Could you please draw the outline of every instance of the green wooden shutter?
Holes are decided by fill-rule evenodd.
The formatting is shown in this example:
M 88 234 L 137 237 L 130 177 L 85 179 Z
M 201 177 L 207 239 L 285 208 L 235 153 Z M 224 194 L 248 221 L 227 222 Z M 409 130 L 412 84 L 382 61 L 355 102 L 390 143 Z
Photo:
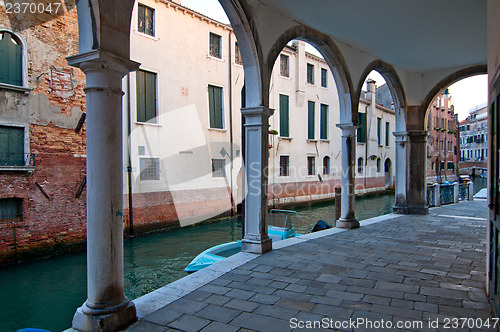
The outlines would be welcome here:
M 322 104 L 321 105 L 320 132 L 320 139 L 328 139 L 328 105 Z
M 366 143 L 366 113 L 358 113 L 358 119 L 360 127 L 357 130 L 357 142 L 364 143 Z
M 0 82 L 20 86 L 22 86 L 22 47 L 18 43 L 12 36 L 9 32 L 2 32 L 2 39 L 0 39 Z
M 315 137 L 315 127 L 314 123 L 315 119 L 314 113 L 315 109 L 315 102 L 309 101 L 308 102 L 308 139 L 314 139 Z
M 137 103 L 137 121 L 140 122 L 146 122 L 146 107 L 145 84 L 145 72 L 143 71 L 137 71 L 136 74 L 136 81 Z
M 210 127 L 210 128 L 214 128 L 223 129 L 222 103 L 222 88 L 214 86 L 208 85 L 209 103 Z
M 385 144 L 387 146 L 389 146 L 390 132 L 390 126 L 389 122 L 386 122 Z
M 283 137 L 289 137 L 289 96 L 280 94 L 280 131 L 279 135 Z
M 0 165 L 5 166 L 24 166 L 24 127 L 18 127 L 0 126 Z
M 145 110 L 146 122 L 155 122 L 156 114 L 156 73 L 145 72 Z
M 381 118 L 377 118 L 377 133 L 378 145 L 382 145 L 381 128 L 382 119 Z

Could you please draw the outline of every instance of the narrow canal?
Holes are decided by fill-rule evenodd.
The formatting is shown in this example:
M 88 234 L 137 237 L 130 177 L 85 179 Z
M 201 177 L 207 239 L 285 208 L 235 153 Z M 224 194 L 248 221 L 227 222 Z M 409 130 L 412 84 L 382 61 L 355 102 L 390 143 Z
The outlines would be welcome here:
M 27 327 L 46 329 L 55 332 L 69 328 L 75 309 L 86 300 L 86 254 L 82 253 L 52 258 L 45 260 L 0 268 L 0 331 L 8 332 Z M 200 252 L 212 246 L 241 238 L 241 223 L 239 219 L 228 219 L 221 222 L 134 238 L 125 239 L 124 253 L 125 267 L 125 293 L 132 300 L 187 275 L 182 269 Z M 361 220 L 392 212 L 393 200 L 392 194 L 356 199 L 356 216 Z M 301 223 L 306 225 L 303 229 L 311 229 L 317 220 L 322 219 L 330 223 L 334 220 L 334 207 L 331 203 L 296 209 Z

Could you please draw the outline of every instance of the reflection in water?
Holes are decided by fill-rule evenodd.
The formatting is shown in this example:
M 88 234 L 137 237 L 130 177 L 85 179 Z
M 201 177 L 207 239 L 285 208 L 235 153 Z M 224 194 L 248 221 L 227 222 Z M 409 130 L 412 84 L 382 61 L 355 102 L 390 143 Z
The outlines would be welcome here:
M 82 305 L 86 298 L 86 255 L 84 253 L 53 258 L 42 261 L 0 268 L 0 323 L 0 331 L 15 331 L 20 328 L 33 327 L 57 331 L 61 331 L 71 326 L 71 321 L 76 308 Z M 241 220 L 236 218 L 215 223 L 181 229 L 169 232 L 152 234 L 142 237 L 124 239 L 124 261 L 125 293 L 131 300 L 187 275 L 183 270 L 192 259 L 202 251 L 217 244 L 241 239 Z M 385 195 L 356 200 L 356 217 L 363 219 L 391 212 L 394 197 Z M 297 209 L 302 226 L 299 231 L 303 233 L 308 232 L 320 218 L 332 224 L 335 213 L 333 203 L 328 203 L 317 206 Z

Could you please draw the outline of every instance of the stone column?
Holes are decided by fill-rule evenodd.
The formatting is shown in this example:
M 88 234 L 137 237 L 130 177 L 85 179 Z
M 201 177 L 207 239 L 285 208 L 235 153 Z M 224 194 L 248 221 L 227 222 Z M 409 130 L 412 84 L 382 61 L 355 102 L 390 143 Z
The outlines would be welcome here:
M 407 212 L 407 151 L 406 147 L 407 141 L 407 131 L 398 131 L 393 133 L 395 140 L 396 149 L 395 154 L 396 161 L 395 170 L 396 168 L 395 174 L 396 178 L 395 183 L 395 205 L 393 208 L 393 213 L 406 214 Z
M 440 195 L 441 184 L 437 183 L 435 183 L 434 186 L 434 206 L 436 207 L 440 207 L 441 205 L 441 193 Z
M 97 50 L 68 58 L 69 64 L 81 68 L 86 75 L 86 85 L 87 115 L 86 119 L 87 153 L 87 300 L 76 312 L 73 319 L 73 328 L 80 331 L 115 331 L 126 327 L 137 320 L 135 305 L 124 295 L 123 276 L 123 229 L 122 212 L 123 204 L 122 173 L 123 169 L 122 146 L 122 78 L 128 71 L 138 68 L 138 64 L 127 59 L 119 58 L 111 54 Z
M 345 124 L 337 124 L 337 127 L 341 128 L 342 132 L 341 159 L 341 184 L 342 188 L 341 197 L 341 216 L 337 223 L 336 227 L 341 228 L 351 229 L 359 227 L 359 222 L 355 217 L 355 170 L 356 148 L 356 130 L 357 126 L 351 123 Z
M 459 183 L 457 182 L 453 184 L 454 188 L 454 203 L 459 203 Z
M 244 154 L 246 185 L 246 195 L 244 203 L 244 237 L 242 241 L 242 251 L 253 253 L 261 254 L 272 250 L 272 243 L 267 231 L 267 191 L 268 163 L 268 140 L 269 118 L 274 111 L 264 106 L 259 107 L 243 108 L 241 111 L 244 118 L 245 151 Z
M 428 214 L 428 208 L 426 198 L 426 155 L 427 133 L 425 130 L 413 130 L 408 132 L 408 172 L 407 195 L 407 214 Z

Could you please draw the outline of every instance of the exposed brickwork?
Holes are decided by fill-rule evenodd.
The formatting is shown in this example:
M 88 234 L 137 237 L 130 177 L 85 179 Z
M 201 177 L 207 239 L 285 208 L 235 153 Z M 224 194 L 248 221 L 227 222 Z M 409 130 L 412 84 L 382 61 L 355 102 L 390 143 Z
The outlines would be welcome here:
M 60 15 L 64 11 L 66 15 L 52 16 L 48 13 L 27 14 L 22 16 L 6 15 L 4 7 L 0 7 L 0 29 L 5 29 L 13 32 L 24 40 L 26 49 L 26 67 L 28 75 L 27 87 L 34 89 L 26 94 L 0 88 L 0 121 L 6 123 L 29 124 L 29 152 L 35 155 L 35 168 L 33 172 L 0 171 L 0 198 L 23 198 L 23 217 L 6 223 L 0 223 L 0 262 L 14 260 L 42 249 L 57 248 L 63 244 L 81 243 L 85 241 L 86 223 L 86 195 L 85 188 L 77 198 L 77 191 L 85 177 L 85 125 L 79 133 L 74 131 L 75 126 L 85 109 L 85 77 L 80 70 L 69 66 L 65 58 L 78 53 L 78 29 L 76 8 L 73 1 L 66 1 L 66 5 L 60 7 Z

